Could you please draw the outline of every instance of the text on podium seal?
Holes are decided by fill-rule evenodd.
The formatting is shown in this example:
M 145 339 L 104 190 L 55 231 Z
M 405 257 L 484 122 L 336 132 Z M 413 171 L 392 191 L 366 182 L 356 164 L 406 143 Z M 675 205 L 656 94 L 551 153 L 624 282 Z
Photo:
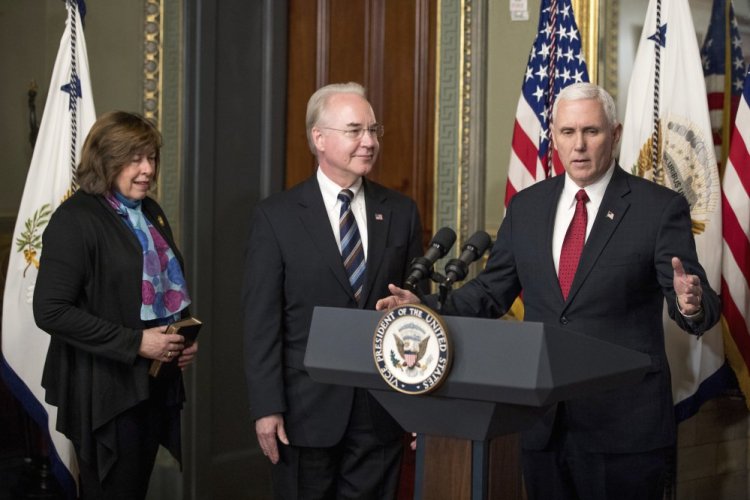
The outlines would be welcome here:
M 403 305 L 387 311 L 377 325 L 373 339 L 373 354 L 375 363 L 380 374 L 387 384 L 398 391 L 408 394 L 425 394 L 437 388 L 446 378 L 450 368 L 452 359 L 452 347 L 446 327 L 439 315 L 427 307 L 420 305 Z

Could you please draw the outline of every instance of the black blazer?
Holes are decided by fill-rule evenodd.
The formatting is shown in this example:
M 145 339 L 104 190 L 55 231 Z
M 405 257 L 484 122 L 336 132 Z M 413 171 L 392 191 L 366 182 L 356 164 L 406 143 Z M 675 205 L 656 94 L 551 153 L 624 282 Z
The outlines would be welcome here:
M 56 428 L 73 442 L 84 460 L 93 465 L 98 462 L 99 475 L 103 478 L 117 457 L 117 442 L 113 420 L 117 415 L 150 397 L 149 360 L 138 356 L 144 326 L 140 318 L 143 256 L 141 246 L 136 237 L 102 196 L 88 194 L 80 190 L 55 210 L 43 234 L 43 250 L 34 295 L 33 309 L 36 324 L 51 336 L 41 384 L 46 390 L 45 400 L 58 408 Z M 185 397 L 179 370 L 169 370 L 174 376 L 164 383 L 169 385 L 166 404 L 172 408 L 168 438 L 161 443 L 180 459 L 180 433 L 179 410 Z M 142 211 L 169 244 L 182 265 L 182 260 L 173 239 L 165 214 L 154 200 L 147 198 L 142 203 Z
M 446 306 L 446 314 L 497 317 L 506 312 L 518 294 L 523 291 L 525 320 L 548 323 L 648 354 L 652 362 L 651 370 L 640 383 L 585 398 L 564 402 L 565 420 L 570 434 L 585 451 L 615 453 L 644 451 L 671 445 L 675 439 L 675 426 L 669 369 L 665 352 L 662 314 L 665 297 L 670 317 L 689 333 L 700 334 L 717 322 L 720 314 L 720 303 L 697 259 L 688 205 L 683 195 L 627 173 L 617 165 L 595 219 L 567 300 L 563 300 L 555 270 L 551 250 L 556 208 L 564 183 L 564 175 L 551 178 L 521 191 L 512 199 L 485 269 L 478 277 L 452 294 Z M 704 318 L 697 324 L 688 323 L 677 310 L 671 263 L 673 255 L 681 259 L 687 272 L 698 275 L 702 281 Z M 554 410 L 523 436 L 524 447 L 531 449 L 543 449 L 549 441 L 555 416 Z
M 331 446 L 340 440 L 346 428 L 353 399 L 353 388 L 314 382 L 305 370 L 303 363 L 313 308 L 319 306 L 373 309 L 377 300 L 388 295 L 387 283 L 401 284 L 406 276 L 411 259 L 421 254 L 421 225 L 416 206 L 411 199 L 365 179 L 363 185 L 366 203 L 368 239 L 366 278 L 360 304 L 355 301 L 326 211 L 316 176 L 307 181 L 263 201 L 256 207 L 248 242 L 243 290 L 246 380 L 248 384 L 251 417 L 255 419 L 275 413 L 283 413 L 287 435 L 292 445 L 322 447 Z M 385 440 L 393 439 L 402 431 L 373 398 L 368 398 L 373 422 L 380 437 Z

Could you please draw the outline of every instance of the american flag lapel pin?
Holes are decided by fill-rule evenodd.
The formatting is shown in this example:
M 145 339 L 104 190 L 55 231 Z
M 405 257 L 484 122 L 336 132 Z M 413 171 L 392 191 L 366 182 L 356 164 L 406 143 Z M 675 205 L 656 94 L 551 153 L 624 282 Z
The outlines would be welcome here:
M 376 221 L 383 221 L 383 214 L 379 213 L 375 213 L 374 217 Z
M 612 211 L 608 211 L 606 215 L 607 218 L 611 220 L 615 219 L 614 218 L 614 213 Z

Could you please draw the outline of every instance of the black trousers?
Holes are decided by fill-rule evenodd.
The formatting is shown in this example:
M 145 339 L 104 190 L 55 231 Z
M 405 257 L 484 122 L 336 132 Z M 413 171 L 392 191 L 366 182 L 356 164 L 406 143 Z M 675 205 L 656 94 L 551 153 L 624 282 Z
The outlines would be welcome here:
M 522 459 L 524 480 L 529 500 L 663 500 L 667 476 L 668 464 L 673 450 L 669 448 L 662 448 L 645 452 L 624 454 L 592 453 L 582 450 L 565 435 L 562 440 L 556 442 L 546 451 L 522 450 Z
M 145 498 L 160 441 L 167 431 L 168 415 L 161 395 L 154 396 L 117 416 L 116 421 L 118 454 L 116 462 L 100 482 L 96 463 L 91 464 L 79 459 L 80 483 L 80 500 L 140 500 Z M 76 450 L 79 457 L 80 453 Z
M 281 461 L 272 467 L 272 475 L 275 498 L 289 500 L 340 499 L 394 499 L 397 492 L 402 449 L 401 439 L 383 444 L 376 436 L 368 410 L 367 393 L 357 388 L 348 426 L 342 439 L 337 445 L 329 448 L 316 448 L 279 445 Z

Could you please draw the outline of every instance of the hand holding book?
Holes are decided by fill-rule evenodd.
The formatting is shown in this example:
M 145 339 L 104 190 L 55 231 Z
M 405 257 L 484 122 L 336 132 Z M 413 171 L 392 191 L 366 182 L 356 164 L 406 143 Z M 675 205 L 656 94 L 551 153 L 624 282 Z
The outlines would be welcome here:
M 197 337 L 202 324 L 197 318 L 190 317 L 169 325 L 163 334 L 171 334 L 175 333 L 184 336 L 184 348 L 188 348 L 193 345 Z M 157 377 L 162 367 L 163 361 L 159 360 L 153 360 L 148 374 L 153 377 Z M 165 356 L 170 359 L 169 363 L 178 358 L 181 353 L 177 351 L 173 359 L 171 355 L 172 350 Z

